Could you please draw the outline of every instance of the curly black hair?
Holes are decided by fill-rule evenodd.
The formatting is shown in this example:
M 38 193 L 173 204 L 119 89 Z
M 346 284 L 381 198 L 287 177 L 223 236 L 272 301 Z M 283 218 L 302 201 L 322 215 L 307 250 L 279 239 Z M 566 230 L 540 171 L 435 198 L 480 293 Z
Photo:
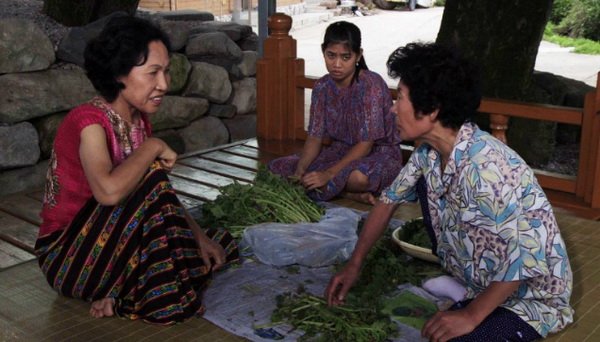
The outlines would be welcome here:
M 131 16 L 119 16 L 111 19 L 96 38 L 89 41 L 84 52 L 84 67 L 88 77 L 99 94 L 109 102 L 115 101 L 120 91 L 126 86 L 117 80 L 118 77 L 127 75 L 136 66 L 142 65 L 147 61 L 149 50 L 149 43 L 160 40 L 170 52 L 170 41 L 164 32 L 147 20 Z
M 390 77 L 399 79 L 410 90 L 409 95 L 416 114 L 429 114 L 439 108 L 439 112 L 437 118 L 444 127 L 459 129 L 464 122 L 470 121 L 480 105 L 481 97 L 481 89 L 478 66 L 461 56 L 457 49 L 436 43 L 422 43 L 410 43 L 395 50 L 390 56 L 387 62 L 388 73 Z

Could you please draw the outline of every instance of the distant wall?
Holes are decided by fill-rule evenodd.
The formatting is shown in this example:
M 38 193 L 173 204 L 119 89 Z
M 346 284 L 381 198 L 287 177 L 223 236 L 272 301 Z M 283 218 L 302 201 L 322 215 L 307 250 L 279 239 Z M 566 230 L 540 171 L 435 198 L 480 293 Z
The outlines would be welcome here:
M 159 11 L 181 10 L 190 9 L 210 12 L 217 16 L 221 16 L 231 14 L 234 8 L 235 0 L 205 0 L 201 1 L 197 0 L 141 0 L 139 6 L 139 7 L 150 10 Z M 304 4 L 305 0 L 277 0 L 276 4 L 278 8 L 281 7 Z M 241 0 L 245 10 L 247 7 L 250 0 Z M 258 5 L 258 0 L 252 0 L 252 5 L 255 9 Z

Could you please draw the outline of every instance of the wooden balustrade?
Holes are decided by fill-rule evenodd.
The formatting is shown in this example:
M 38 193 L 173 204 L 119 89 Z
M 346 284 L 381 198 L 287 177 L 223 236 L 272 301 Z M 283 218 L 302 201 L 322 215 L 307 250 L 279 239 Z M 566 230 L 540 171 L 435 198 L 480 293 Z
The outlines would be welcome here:
M 511 116 L 581 126 L 581 135 L 578 172 L 576 176 L 571 176 L 536 170 L 536 177 L 549 195 L 550 199 L 565 207 L 575 210 L 587 217 L 600 220 L 600 72 L 598 78 L 596 89 L 586 95 L 584 108 L 574 108 L 487 98 L 483 99 L 479 109 L 480 113 L 489 115 L 491 132 L 497 138 L 506 143 L 506 134 Z M 287 140 L 303 140 L 307 136 L 304 128 L 305 116 L 304 95 L 305 89 L 312 89 L 317 78 L 304 76 L 304 60 L 296 58 L 296 41 L 288 34 L 291 27 L 291 17 L 277 12 L 269 20 L 270 35 L 265 41 L 264 56 L 257 64 L 257 136 L 264 139 Z M 390 88 L 393 97 L 396 98 L 396 89 Z

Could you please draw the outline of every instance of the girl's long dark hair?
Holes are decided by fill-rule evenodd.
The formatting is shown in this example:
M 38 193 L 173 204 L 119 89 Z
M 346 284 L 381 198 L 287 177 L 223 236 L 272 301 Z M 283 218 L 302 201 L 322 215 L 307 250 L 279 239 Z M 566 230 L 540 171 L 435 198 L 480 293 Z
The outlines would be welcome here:
M 321 46 L 323 53 L 327 47 L 332 44 L 344 44 L 352 51 L 357 54 L 361 54 L 361 33 L 359 28 L 355 25 L 346 21 L 339 21 L 329 25 L 326 30 L 323 42 Z M 357 62 L 355 71 L 351 81 L 352 85 L 357 78 L 361 69 L 368 70 L 368 67 L 365 60 L 364 53 Z

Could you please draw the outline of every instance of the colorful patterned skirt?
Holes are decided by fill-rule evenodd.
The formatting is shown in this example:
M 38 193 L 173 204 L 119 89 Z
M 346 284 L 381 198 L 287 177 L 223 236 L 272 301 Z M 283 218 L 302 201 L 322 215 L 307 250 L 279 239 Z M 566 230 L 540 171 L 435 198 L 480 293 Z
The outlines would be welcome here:
M 202 291 L 209 284 L 213 271 L 203 263 L 197 243 L 185 217 L 184 209 L 175 194 L 165 172 L 160 169 L 151 169 L 134 192 L 122 204 L 115 206 L 100 206 L 93 198 L 89 200 L 66 229 L 38 238 L 35 247 L 40 266 L 50 285 L 62 295 L 92 301 L 108 298 L 115 298 L 115 313 L 119 316 L 161 324 L 172 324 L 203 313 L 204 309 L 201 300 Z M 224 247 L 227 257 L 227 264 L 238 261 L 238 250 L 234 239 L 225 231 L 209 230 L 206 234 Z

